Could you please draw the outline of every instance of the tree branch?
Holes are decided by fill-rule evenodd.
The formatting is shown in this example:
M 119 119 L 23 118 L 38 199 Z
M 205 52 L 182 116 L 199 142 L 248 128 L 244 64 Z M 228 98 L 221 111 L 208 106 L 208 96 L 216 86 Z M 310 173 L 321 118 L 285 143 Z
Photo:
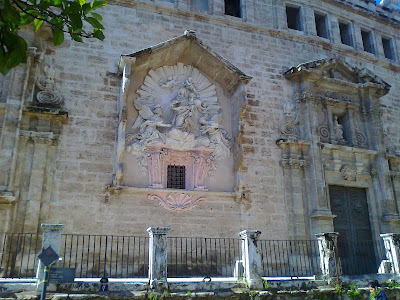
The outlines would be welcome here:
M 17 0 L 11 0 L 19 9 L 28 15 L 36 19 L 43 21 L 47 23 L 51 26 L 57 27 L 59 30 L 65 33 L 67 33 L 71 35 L 75 35 L 86 38 L 95 38 L 91 35 L 79 33 L 72 33 L 66 30 L 65 30 L 59 26 L 50 22 L 50 21 L 45 18 L 39 17 L 40 16 L 35 16 L 32 14 L 28 12 L 22 7 L 20 5 Z M 47 12 L 53 14 L 53 16 L 60 17 L 60 16 L 54 13 L 47 10 L 47 9 L 43 9 Z M 36 9 L 38 8 L 33 5 L 31 5 L 26 3 L 26 5 L 33 7 Z M 68 19 L 67 21 L 66 19 L 65 23 L 72 27 L 69 23 Z

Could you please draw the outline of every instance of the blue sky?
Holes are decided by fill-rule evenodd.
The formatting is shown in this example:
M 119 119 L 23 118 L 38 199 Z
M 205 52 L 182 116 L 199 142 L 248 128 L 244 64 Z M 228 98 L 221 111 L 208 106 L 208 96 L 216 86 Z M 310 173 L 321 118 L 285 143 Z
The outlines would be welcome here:
M 375 0 L 375 1 L 378 5 L 381 1 L 382 0 Z M 400 4 L 398 7 L 400 8 Z

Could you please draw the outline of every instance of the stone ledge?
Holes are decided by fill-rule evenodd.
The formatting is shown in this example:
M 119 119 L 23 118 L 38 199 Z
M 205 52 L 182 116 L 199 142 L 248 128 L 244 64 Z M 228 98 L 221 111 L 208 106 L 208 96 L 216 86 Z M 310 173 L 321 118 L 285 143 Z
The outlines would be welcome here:
M 107 186 L 105 190 L 111 194 L 128 193 L 128 194 L 133 193 L 139 193 L 143 194 L 150 193 L 164 192 L 173 193 L 184 193 L 190 195 L 198 195 L 199 193 L 203 194 L 208 197 L 215 197 L 230 198 L 234 199 L 236 196 L 236 192 L 222 192 L 212 191 L 194 190 L 172 189 L 163 189 L 143 187 L 121 186 L 120 185 L 116 186 L 112 185 L 113 186 Z
M 0 205 L 11 205 L 15 203 L 16 201 L 16 199 L 12 192 L 8 191 L 0 191 Z
M 322 152 L 324 152 L 334 150 L 340 150 L 346 152 L 351 152 L 369 155 L 370 156 L 374 156 L 378 154 L 378 151 L 364 148 L 354 147 L 343 145 L 338 145 L 327 143 L 321 143 L 321 148 Z

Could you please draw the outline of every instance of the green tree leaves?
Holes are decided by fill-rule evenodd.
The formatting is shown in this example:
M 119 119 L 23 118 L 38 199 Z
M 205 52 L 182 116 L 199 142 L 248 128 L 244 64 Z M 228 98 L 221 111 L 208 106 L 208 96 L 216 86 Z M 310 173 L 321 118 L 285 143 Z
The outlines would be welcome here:
M 35 31 L 39 30 L 44 23 L 52 28 L 53 38 L 53 44 L 57 46 L 63 43 L 65 34 L 69 34 L 74 41 L 83 42 L 83 38 L 95 38 L 100 40 L 104 40 L 103 27 L 101 23 L 103 20 L 102 16 L 92 11 L 107 6 L 107 1 L 98 0 L 88 3 L 84 0 L 0 0 L 0 72 L 5 75 L 13 68 L 18 65 L 27 61 L 27 44 L 25 40 L 18 35 L 18 30 L 22 27 L 32 24 Z

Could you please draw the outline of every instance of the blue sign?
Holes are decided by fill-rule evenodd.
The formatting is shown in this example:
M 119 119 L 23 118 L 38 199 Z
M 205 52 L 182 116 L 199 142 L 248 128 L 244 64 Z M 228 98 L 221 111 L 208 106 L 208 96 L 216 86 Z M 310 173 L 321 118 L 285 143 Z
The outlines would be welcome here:
M 59 259 L 59 257 L 55 251 L 50 246 L 47 249 L 43 250 L 43 251 L 38 257 L 42 262 L 45 266 L 49 267 L 53 262 Z

